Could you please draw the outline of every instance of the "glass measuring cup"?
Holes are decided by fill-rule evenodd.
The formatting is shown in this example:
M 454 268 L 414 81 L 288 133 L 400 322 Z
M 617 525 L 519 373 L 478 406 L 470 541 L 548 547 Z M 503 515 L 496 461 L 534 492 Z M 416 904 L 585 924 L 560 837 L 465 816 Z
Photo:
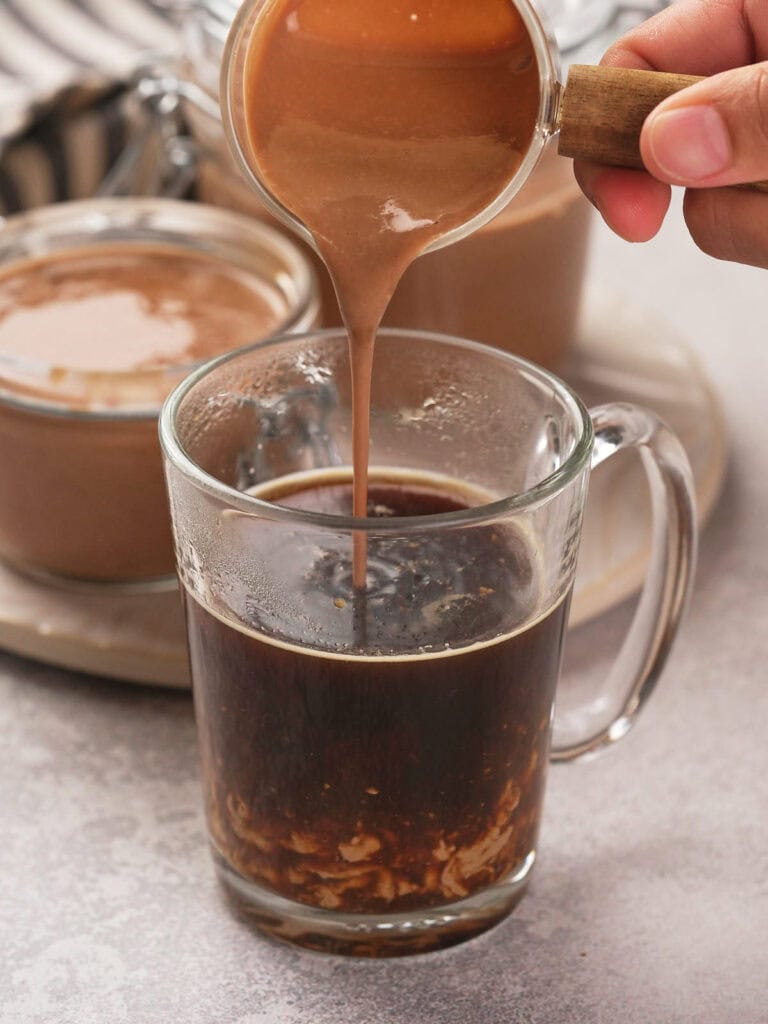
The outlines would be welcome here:
M 587 65 L 571 65 L 567 83 L 561 83 L 555 36 L 530 0 L 509 0 L 509 6 L 518 14 L 536 62 L 538 75 L 538 103 L 535 117 L 531 118 L 529 141 L 518 167 L 485 207 L 429 241 L 423 252 L 430 252 L 456 242 L 490 221 L 516 194 L 529 177 L 551 137 L 557 133 L 559 154 L 622 167 L 643 168 L 638 138 L 647 115 L 665 98 L 701 80 L 698 76 Z M 249 152 L 244 86 L 248 44 L 261 16 L 271 8 L 270 0 L 246 0 L 232 25 L 224 52 L 220 93 L 225 134 L 236 161 L 248 181 L 268 209 L 314 248 L 315 242 L 304 224 L 276 197 L 262 179 Z M 764 181 L 743 186 L 764 192 L 768 187 Z
M 559 82 L 560 72 L 556 44 L 548 26 L 528 0 L 516 0 L 514 5 L 531 42 L 538 68 L 539 88 L 538 108 L 528 147 L 517 170 L 507 184 L 483 210 L 460 225 L 447 231 L 431 242 L 423 251 L 430 252 L 458 241 L 485 224 L 500 212 L 528 179 L 555 129 L 560 90 Z M 251 187 L 271 213 L 290 227 L 308 244 L 316 248 L 313 237 L 305 225 L 278 199 L 264 182 L 250 159 L 244 95 L 244 83 L 248 44 L 259 20 L 270 4 L 269 0 L 245 0 L 232 24 L 223 53 L 220 89 L 220 97 L 225 135 L 236 162 Z

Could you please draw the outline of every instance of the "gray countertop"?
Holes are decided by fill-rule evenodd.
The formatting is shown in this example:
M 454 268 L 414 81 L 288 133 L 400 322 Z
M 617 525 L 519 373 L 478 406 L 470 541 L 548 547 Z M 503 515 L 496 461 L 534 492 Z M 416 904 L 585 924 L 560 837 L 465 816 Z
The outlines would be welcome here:
M 767 1024 L 768 1007 L 768 443 L 761 435 L 768 406 L 768 272 L 716 263 L 694 250 L 677 209 L 659 239 L 644 247 L 625 246 L 600 226 L 594 238 L 592 276 L 671 325 L 695 346 L 722 398 L 733 447 L 724 494 L 702 538 L 699 575 L 691 609 L 661 685 L 636 729 L 614 750 L 593 762 L 551 769 L 539 861 L 529 893 L 508 922 L 460 948 L 407 960 L 358 962 L 306 953 L 261 940 L 230 913 L 217 886 L 204 841 L 191 704 L 188 696 L 89 678 L 0 654 L 0 712 L 4 740 L 0 757 L 0 943 L 0 1024 L 210 1024 L 418 1022 L 422 1024 L 608 1024 Z M 599 670 L 626 624 L 626 607 L 576 631 L 569 649 L 569 664 Z

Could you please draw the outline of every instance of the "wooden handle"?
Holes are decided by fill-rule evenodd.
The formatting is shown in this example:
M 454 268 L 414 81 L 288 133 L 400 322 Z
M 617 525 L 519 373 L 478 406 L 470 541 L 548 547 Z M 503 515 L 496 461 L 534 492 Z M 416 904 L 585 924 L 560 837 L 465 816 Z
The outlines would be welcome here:
M 640 132 L 647 115 L 665 98 L 702 80 L 696 76 L 588 65 L 572 65 L 561 100 L 558 150 L 561 155 L 614 166 L 643 169 L 639 145 Z M 768 182 L 755 182 L 741 187 L 768 192 Z

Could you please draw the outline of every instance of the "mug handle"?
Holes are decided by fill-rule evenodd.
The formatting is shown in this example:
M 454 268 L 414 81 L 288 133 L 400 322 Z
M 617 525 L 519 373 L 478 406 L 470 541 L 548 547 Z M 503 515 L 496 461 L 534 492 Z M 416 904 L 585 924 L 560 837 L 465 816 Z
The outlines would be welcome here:
M 595 432 L 591 469 L 595 469 L 618 451 L 629 448 L 637 449 L 646 473 L 652 503 L 652 549 L 644 585 L 631 625 L 598 699 L 568 715 L 579 720 L 576 729 L 555 718 L 551 760 L 570 761 L 596 752 L 625 736 L 656 685 L 667 658 L 690 593 L 696 559 L 697 533 L 693 479 L 688 458 L 679 440 L 654 413 L 627 403 L 610 403 L 590 410 Z M 604 707 L 619 708 L 606 723 Z

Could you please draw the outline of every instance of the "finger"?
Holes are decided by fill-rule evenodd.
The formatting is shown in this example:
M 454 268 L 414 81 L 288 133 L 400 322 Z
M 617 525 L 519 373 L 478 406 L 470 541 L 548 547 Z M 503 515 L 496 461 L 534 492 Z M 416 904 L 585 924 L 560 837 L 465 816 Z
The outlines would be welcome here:
M 679 0 L 622 37 L 620 41 L 607 51 L 601 62 L 613 66 L 667 71 L 706 76 L 768 58 L 768 4 L 763 0 Z
M 768 179 L 768 61 L 717 75 L 680 92 L 661 103 L 646 119 L 641 135 L 640 147 L 644 165 L 653 176 L 668 183 L 696 187 L 714 187 Z
M 684 215 L 690 233 L 696 243 L 704 252 L 713 257 L 768 269 L 768 197 L 754 193 L 732 190 L 692 190 L 688 189 L 684 201 Z
M 645 242 L 655 236 L 661 226 L 670 202 L 671 190 L 669 186 L 658 181 L 641 171 L 623 170 L 579 161 L 574 162 L 575 176 L 582 190 L 599 212 L 610 229 L 629 242 Z

